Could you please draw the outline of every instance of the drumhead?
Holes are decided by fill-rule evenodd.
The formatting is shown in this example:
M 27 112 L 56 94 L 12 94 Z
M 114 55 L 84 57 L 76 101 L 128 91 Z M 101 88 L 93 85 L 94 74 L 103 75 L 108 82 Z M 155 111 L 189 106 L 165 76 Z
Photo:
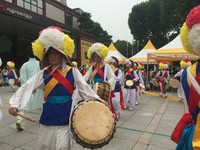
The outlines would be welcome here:
M 143 83 L 140 83 L 139 86 L 144 89 L 145 89 L 145 87 Z
M 91 148 L 99 148 L 107 144 L 113 137 L 115 130 L 115 128 L 116 124 L 115 119 L 109 107 L 104 104 L 105 103 L 95 100 L 88 100 L 90 101 L 83 102 L 73 111 L 72 118 L 71 117 L 72 122 L 71 125 L 72 125 L 71 129 L 75 139 L 78 143 L 84 147 Z
M 154 77 L 152 80 L 153 81 L 151 81 L 154 86 L 157 87 L 159 86 L 159 84 L 155 79 Z
M 127 80 L 126 83 L 127 86 L 133 86 L 133 81 L 131 80 Z
M 169 83 L 170 86 L 174 88 L 176 88 L 180 87 L 180 82 L 176 79 L 171 79 Z

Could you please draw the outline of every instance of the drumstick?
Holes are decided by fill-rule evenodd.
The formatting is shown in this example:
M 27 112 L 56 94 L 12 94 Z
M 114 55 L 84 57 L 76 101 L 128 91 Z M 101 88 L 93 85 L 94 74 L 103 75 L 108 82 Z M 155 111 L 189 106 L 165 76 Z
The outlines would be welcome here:
M 37 121 L 33 118 L 29 118 L 31 117 L 25 115 L 18 112 L 17 111 L 17 115 L 28 120 L 32 122 L 33 122 Z

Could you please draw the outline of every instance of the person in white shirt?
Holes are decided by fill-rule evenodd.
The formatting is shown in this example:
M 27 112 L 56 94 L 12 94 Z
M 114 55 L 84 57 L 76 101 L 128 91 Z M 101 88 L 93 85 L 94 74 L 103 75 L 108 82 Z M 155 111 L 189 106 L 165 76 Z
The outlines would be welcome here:
M 24 83 L 10 99 L 10 103 L 11 107 L 9 109 L 9 114 L 16 116 L 19 111 L 24 109 L 30 99 L 31 96 L 35 89 L 41 88 L 44 89 L 44 98 L 42 111 L 39 122 L 40 123 L 39 130 L 39 136 L 37 150 L 62 150 L 60 149 L 71 150 L 72 148 L 72 135 L 70 132 L 71 119 L 71 115 L 76 105 L 78 105 L 79 101 L 91 99 L 92 98 L 101 100 L 97 94 L 92 90 L 82 77 L 80 73 L 77 68 L 66 65 L 67 63 L 71 62 L 70 59 L 74 52 L 74 41 L 58 27 L 50 26 L 41 31 L 38 39 L 33 42 L 32 45 L 34 55 L 40 59 L 41 63 L 41 71 L 32 76 L 29 80 Z
M 15 67 L 15 63 L 12 61 L 8 61 L 7 63 L 8 73 L 8 77 L 7 75 L 8 79 L 8 83 L 12 90 L 13 91 L 17 90 L 16 89 L 16 84 L 18 81 L 18 77 L 14 68 Z
M 182 74 L 184 70 L 185 69 L 191 65 L 191 63 L 190 59 L 186 59 L 188 58 L 184 59 L 180 62 L 180 64 L 181 70 L 175 74 L 173 78 L 176 79 L 177 77 L 180 83 L 182 76 Z M 180 85 L 177 90 L 177 94 L 180 99 L 180 101 L 183 101 L 183 96 L 182 95 L 183 93 Z
M 133 63 L 131 60 L 128 59 L 126 60 L 125 61 L 126 68 L 123 74 L 122 81 L 124 81 L 124 94 L 123 94 L 124 96 L 125 108 L 129 108 L 130 112 L 131 111 L 134 109 L 136 102 L 136 90 L 137 86 L 136 83 L 139 79 L 139 78 L 135 70 L 132 69 Z
M 110 106 L 113 113 L 115 114 L 114 108 L 111 100 L 114 95 L 114 89 L 116 81 L 116 79 L 115 75 L 113 71 L 108 63 L 104 62 L 104 58 L 107 56 L 108 52 L 108 47 L 101 43 L 93 43 L 89 49 L 88 48 L 87 54 L 90 63 L 93 63 L 89 69 L 83 77 L 84 77 L 85 81 L 91 80 L 90 81 L 91 87 L 98 93 L 99 86 L 97 85 L 104 85 L 100 88 L 109 87 L 110 87 L 110 90 L 110 91 L 107 90 L 108 88 L 103 89 L 102 91 L 105 90 L 105 92 L 103 93 L 99 93 L 98 95 L 102 98 L 105 94 L 106 93 L 107 97 L 105 97 L 107 101 L 109 106 Z M 117 115 L 115 115 L 115 119 L 117 120 Z M 111 95 L 109 99 L 110 92 L 111 90 Z
M 21 84 L 23 84 L 29 79 L 33 76 L 40 71 L 40 67 L 38 59 L 37 61 L 34 55 L 33 56 L 32 47 L 30 46 L 28 46 L 27 51 L 29 59 L 29 60 L 22 65 L 20 69 L 20 80 Z M 33 110 L 42 108 L 44 94 L 43 93 L 43 89 L 36 89 L 31 96 L 31 97 L 29 101 L 24 109 L 25 111 L 29 110 Z M 18 131 L 22 131 L 23 129 L 23 118 L 19 116 L 17 118 L 16 126 Z M 21 114 L 24 114 L 24 111 L 20 111 Z
M 168 69 L 169 63 L 165 61 L 164 61 L 160 63 L 159 64 L 159 70 L 157 74 L 156 75 L 157 79 L 158 77 L 161 93 L 160 91 L 160 96 L 165 97 L 167 97 L 167 85 L 170 78 L 170 77 Z
M 114 93 L 115 97 L 112 98 L 112 101 L 116 115 L 118 120 L 121 114 L 122 110 L 124 110 L 124 106 L 123 93 L 121 86 L 121 83 L 120 82 L 123 75 L 122 71 L 119 67 L 119 62 L 117 58 L 113 56 L 112 55 L 110 59 L 109 57 L 109 63 L 116 77 L 116 84 L 114 89 Z

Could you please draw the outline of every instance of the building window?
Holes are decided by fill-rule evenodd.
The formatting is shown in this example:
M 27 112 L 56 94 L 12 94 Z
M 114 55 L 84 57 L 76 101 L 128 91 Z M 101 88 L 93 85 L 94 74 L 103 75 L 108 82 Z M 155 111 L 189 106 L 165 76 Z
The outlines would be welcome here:
M 17 5 L 24 8 L 34 12 L 42 15 L 43 13 L 43 1 L 41 0 L 17 0 Z
M 66 16 L 66 23 L 67 25 L 72 26 L 73 24 L 73 16 L 72 15 L 67 13 Z
M 73 17 L 73 28 L 78 29 L 79 29 L 80 23 L 78 22 L 78 18 L 74 16 Z

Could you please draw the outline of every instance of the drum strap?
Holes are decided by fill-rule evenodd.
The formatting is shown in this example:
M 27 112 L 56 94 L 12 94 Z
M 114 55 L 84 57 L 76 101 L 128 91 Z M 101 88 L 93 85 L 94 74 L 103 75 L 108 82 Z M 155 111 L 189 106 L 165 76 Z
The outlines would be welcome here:
M 71 93 L 69 94 L 73 94 L 73 87 L 71 83 L 62 75 L 56 70 L 57 71 L 54 71 L 51 75 L 51 71 L 52 71 L 50 67 L 49 69 L 48 67 L 47 72 L 52 76 L 61 84 Z
M 124 101 L 123 96 L 123 92 L 121 86 L 120 88 L 120 105 L 122 110 L 125 110 Z
M 111 91 L 111 93 L 109 101 L 112 113 L 114 114 L 116 122 L 117 120 L 118 122 L 118 120 L 114 107 L 112 102 L 112 98 L 115 97 L 114 92 L 115 91 Z

